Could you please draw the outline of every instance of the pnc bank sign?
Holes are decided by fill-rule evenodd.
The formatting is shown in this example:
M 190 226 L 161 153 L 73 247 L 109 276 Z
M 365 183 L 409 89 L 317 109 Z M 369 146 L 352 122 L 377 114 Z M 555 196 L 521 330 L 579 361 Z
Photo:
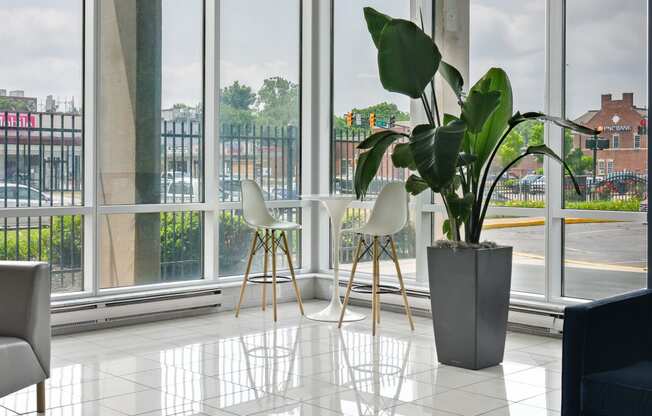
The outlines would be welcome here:
M 25 128 L 29 127 L 34 128 L 37 126 L 36 120 L 36 116 L 34 114 L 20 113 L 10 113 L 0 112 L 0 127 L 14 127 Z
M 604 127 L 604 131 L 615 132 L 624 132 L 631 131 L 632 127 L 628 125 L 611 125 L 613 126 L 608 126 Z

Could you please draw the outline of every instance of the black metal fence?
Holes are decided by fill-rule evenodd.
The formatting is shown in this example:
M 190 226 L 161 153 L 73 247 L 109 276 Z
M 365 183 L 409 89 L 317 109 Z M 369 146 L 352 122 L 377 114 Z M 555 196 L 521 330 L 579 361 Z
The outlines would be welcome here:
M 647 198 L 647 177 L 643 175 L 624 171 L 626 172 L 616 172 L 603 177 L 594 178 L 587 175 L 577 175 L 576 178 L 581 192 L 578 195 L 570 177 L 565 177 L 563 186 L 564 190 L 564 202 L 578 205 L 585 209 L 590 209 L 592 204 L 603 206 L 599 203 L 612 202 L 616 208 L 618 203 L 630 201 L 642 201 Z M 546 177 L 542 175 L 528 175 L 522 178 L 506 178 L 500 179 L 492 197 L 492 202 L 498 205 L 527 206 L 535 206 L 543 204 L 545 200 Z
M 18 113 L 0 111 L 0 208 L 83 206 L 84 147 L 82 117 L 78 114 L 50 113 Z M 240 201 L 240 180 L 250 178 L 261 184 L 266 200 L 297 199 L 299 187 L 298 162 L 299 154 L 298 129 L 292 126 L 276 127 L 224 125 L 220 131 L 219 197 L 221 201 Z M 25 216 L 0 219 L 0 260 L 40 260 L 50 262 L 53 279 L 53 292 L 83 291 L 83 219 L 81 215 L 30 217 Z M 202 125 L 198 120 L 161 121 L 161 202 L 178 204 L 204 201 L 204 149 Z M 161 213 L 161 281 L 201 278 L 203 259 L 203 214 L 198 212 Z M 222 237 L 231 241 L 248 238 L 249 228 L 236 218 L 237 225 Z M 226 247 L 219 258 L 241 256 Z M 238 263 L 232 267 L 221 267 L 220 272 L 231 273 L 239 271 Z M 299 246 L 299 234 L 292 233 L 291 244 Z M 298 210 L 290 210 L 290 219 L 298 221 Z M 239 216 L 232 211 L 231 217 Z
M 371 134 L 370 130 L 334 129 L 331 150 L 331 175 L 332 179 L 331 183 L 332 189 L 335 193 L 354 193 L 353 180 L 354 176 L 356 159 L 360 152 L 356 146 Z M 397 169 L 393 167 L 391 159 L 388 155 L 391 153 L 392 146 L 383 159 L 380 168 L 376 177 L 371 184 L 368 191 L 368 195 L 377 195 L 386 183 L 406 180 L 410 173 L 405 169 Z
M 297 199 L 300 187 L 298 171 L 299 163 L 299 155 L 298 130 L 296 126 L 281 127 L 238 125 L 223 125 L 220 134 L 220 151 L 222 164 L 219 168 L 219 197 L 221 201 L 227 201 L 231 202 L 240 200 L 240 180 L 245 179 L 254 179 L 261 187 L 266 200 L 288 200 Z

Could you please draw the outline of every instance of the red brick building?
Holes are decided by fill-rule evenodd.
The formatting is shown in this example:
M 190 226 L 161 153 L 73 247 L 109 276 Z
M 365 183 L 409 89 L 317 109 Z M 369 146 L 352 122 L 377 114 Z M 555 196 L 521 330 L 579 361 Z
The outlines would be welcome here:
M 609 148 L 604 150 L 597 150 L 597 174 L 602 176 L 615 172 L 630 172 L 644 175 L 647 171 L 647 161 L 648 139 L 647 131 L 642 131 L 639 127 L 647 125 L 647 110 L 634 106 L 634 93 L 623 93 L 621 100 L 613 99 L 611 94 L 602 94 L 601 99 L 601 108 L 597 110 L 591 110 L 579 117 L 575 122 L 595 128 L 602 127 L 603 132 L 600 137 L 609 141 Z M 586 146 L 587 136 L 573 134 L 573 146 L 582 150 L 587 155 L 592 156 L 593 151 Z

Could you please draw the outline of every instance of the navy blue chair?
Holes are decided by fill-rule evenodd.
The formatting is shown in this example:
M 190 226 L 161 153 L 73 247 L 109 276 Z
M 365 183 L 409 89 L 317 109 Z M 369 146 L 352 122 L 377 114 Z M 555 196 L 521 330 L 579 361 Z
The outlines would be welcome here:
M 562 389 L 562 416 L 652 416 L 652 290 L 640 290 L 620 296 L 566 308 L 564 316 Z

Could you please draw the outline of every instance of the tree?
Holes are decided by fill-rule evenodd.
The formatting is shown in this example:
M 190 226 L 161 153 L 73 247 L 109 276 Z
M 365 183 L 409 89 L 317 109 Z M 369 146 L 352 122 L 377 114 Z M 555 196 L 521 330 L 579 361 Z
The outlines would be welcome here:
M 514 129 L 507 137 L 504 143 L 499 149 L 498 154 L 501 166 L 504 167 L 522 153 L 524 146 L 524 140 L 522 134 Z
M 264 80 L 263 85 L 258 92 L 258 97 L 256 101 L 256 106 L 259 113 L 258 118 L 259 124 L 270 126 L 298 126 L 299 122 L 299 89 L 298 85 L 281 77 L 272 77 Z
M 253 107 L 256 100 L 256 96 L 251 87 L 239 83 L 239 81 L 235 81 L 234 83 L 221 89 L 220 94 L 220 119 L 222 124 L 231 125 L 253 125 L 255 117 Z
M 21 112 L 36 111 L 29 106 L 26 101 L 13 99 L 10 97 L 0 97 L 0 111 L 12 111 Z
M 242 110 L 251 110 L 251 108 L 254 104 L 256 100 L 256 94 L 252 91 L 251 87 L 241 84 L 237 80 L 229 86 L 223 88 L 220 92 L 220 104 L 232 107 L 233 109 Z

